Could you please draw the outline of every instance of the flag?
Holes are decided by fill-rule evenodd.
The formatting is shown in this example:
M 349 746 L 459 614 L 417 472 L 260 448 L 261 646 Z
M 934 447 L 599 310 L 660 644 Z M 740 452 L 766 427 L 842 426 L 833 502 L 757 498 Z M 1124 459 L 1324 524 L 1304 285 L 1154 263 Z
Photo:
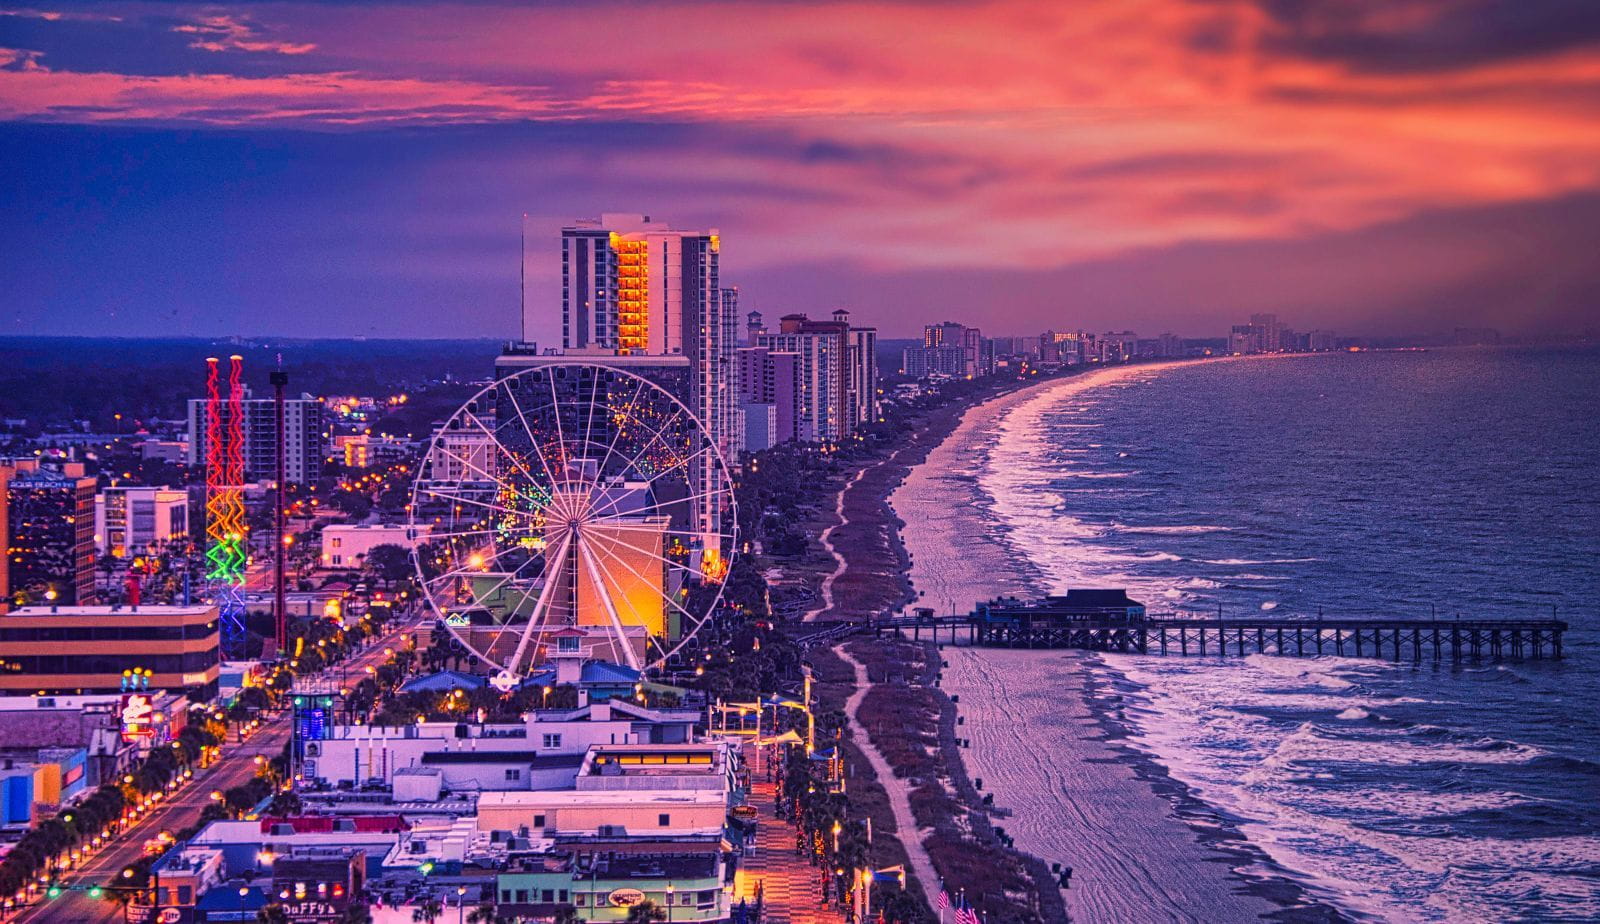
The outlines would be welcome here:
M 937 905 L 939 911 L 941 912 L 949 907 L 949 898 L 947 892 L 942 889 L 938 896 Z
M 956 916 L 957 924 L 980 924 L 979 918 L 977 912 L 969 906 L 957 911 Z

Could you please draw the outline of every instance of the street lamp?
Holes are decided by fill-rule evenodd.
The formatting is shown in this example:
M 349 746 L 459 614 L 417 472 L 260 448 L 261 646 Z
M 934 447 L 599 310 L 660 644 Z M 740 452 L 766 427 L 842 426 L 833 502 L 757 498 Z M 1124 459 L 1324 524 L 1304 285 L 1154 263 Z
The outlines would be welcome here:
M 666 886 L 666 892 L 667 916 L 668 924 L 671 924 L 673 916 L 673 902 L 675 890 L 673 883 L 669 882 Z

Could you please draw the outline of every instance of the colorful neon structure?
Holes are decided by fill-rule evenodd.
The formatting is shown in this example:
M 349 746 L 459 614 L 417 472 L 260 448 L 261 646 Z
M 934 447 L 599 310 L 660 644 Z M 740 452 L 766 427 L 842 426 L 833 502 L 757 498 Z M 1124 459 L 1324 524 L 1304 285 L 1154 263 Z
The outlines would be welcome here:
M 226 413 L 220 396 L 218 358 L 207 358 L 206 474 L 207 494 L 207 577 L 211 600 L 218 606 L 224 657 L 242 657 L 245 638 L 244 585 L 248 561 L 247 530 L 242 494 L 244 478 L 242 356 L 230 356 L 229 387 Z

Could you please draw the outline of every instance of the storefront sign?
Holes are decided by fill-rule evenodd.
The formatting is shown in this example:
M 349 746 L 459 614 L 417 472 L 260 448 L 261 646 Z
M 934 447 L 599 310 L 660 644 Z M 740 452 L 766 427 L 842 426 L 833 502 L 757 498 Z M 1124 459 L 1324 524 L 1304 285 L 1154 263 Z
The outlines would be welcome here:
M 631 907 L 644 901 L 646 897 L 644 893 L 636 889 L 628 888 L 619 888 L 609 893 L 608 900 L 611 905 L 621 907 Z
M 155 736 L 156 730 L 153 698 L 150 694 L 132 693 L 122 695 L 120 711 L 121 735 L 124 741 L 130 743 L 146 742 Z

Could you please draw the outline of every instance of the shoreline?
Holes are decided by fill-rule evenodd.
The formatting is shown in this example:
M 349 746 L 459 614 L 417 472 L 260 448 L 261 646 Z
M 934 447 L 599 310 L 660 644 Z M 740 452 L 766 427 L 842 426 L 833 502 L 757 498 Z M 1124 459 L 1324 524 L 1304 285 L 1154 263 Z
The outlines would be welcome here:
M 960 698 L 959 709 L 973 719 L 974 748 L 959 758 L 960 772 L 970 780 L 988 782 L 999 809 L 1012 811 L 1016 846 L 1045 862 L 1075 867 L 1074 887 L 1063 892 L 1069 915 L 1091 920 L 1196 919 L 1188 908 L 1206 906 L 1209 919 L 1292 918 L 1299 920 L 1342 920 L 1340 912 L 1315 902 L 1240 832 L 1234 820 L 1201 801 L 1154 760 L 1126 743 L 1131 731 L 1115 708 L 1123 695 L 1085 670 L 1086 652 L 1014 652 L 947 648 L 946 691 Z M 1035 400 L 1056 404 L 1092 387 L 1189 363 L 1163 363 L 1107 368 L 1078 378 L 1030 386 L 969 406 L 956 426 L 884 501 L 894 507 L 911 568 L 908 578 L 918 601 L 939 611 L 968 611 L 974 603 L 1004 593 L 1034 596 L 1041 574 L 1010 546 L 1003 531 L 963 535 L 931 511 L 987 507 L 971 458 L 992 444 L 1004 416 Z M 1020 750 L 1038 752 L 1049 743 L 1049 762 L 1039 758 L 1032 779 L 1006 778 L 1017 755 L 993 760 L 1004 734 Z M 1060 690 L 1065 683 L 1066 703 L 1058 695 L 1034 710 L 1005 715 L 1006 707 L 1042 690 Z M 1121 853 L 1134 829 L 1144 838 L 1135 855 Z M 977 679 L 985 667 L 1000 664 L 1010 669 L 991 671 L 986 688 Z M 1033 689 L 1006 687 L 1024 677 L 1031 679 Z

